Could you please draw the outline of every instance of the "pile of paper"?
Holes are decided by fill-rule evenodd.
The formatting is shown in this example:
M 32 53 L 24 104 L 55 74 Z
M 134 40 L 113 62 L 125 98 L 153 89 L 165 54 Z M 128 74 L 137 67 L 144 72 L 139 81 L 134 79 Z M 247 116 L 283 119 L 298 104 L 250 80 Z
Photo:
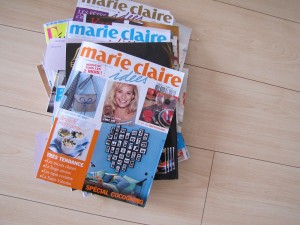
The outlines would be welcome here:
M 78 0 L 73 19 L 50 22 L 44 25 L 47 46 L 42 63 L 38 69 L 49 98 L 47 112 L 53 113 L 53 123 L 50 133 L 37 135 L 36 155 L 37 166 L 37 178 L 89 193 L 97 194 L 144 207 L 154 179 L 178 179 L 178 162 L 188 159 L 189 155 L 181 131 L 187 87 L 188 70 L 183 68 L 191 33 L 191 29 L 174 21 L 171 12 L 131 1 L 122 0 L 116 1 L 98 1 Z

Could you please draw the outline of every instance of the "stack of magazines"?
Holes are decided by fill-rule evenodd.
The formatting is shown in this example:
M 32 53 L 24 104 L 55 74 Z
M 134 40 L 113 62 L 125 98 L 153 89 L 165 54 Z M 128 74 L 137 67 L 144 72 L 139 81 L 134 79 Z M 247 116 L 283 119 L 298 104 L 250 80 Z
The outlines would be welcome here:
M 50 133 L 37 135 L 36 155 L 37 169 L 37 178 L 82 191 L 86 196 L 90 193 L 104 196 L 138 206 L 144 207 L 154 179 L 179 179 L 178 162 L 188 159 L 189 155 L 181 132 L 188 75 L 188 70 L 183 68 L 191 33 L 191 29 L 174 21 L 173 15 L 168 11 L 127 0 L 109 1 L 78 0 L 73 18 L 46 23 L 44 27 L 47 44 L 42 63 L 38 69 L 49 98 L 47 111 L 53 115 Z

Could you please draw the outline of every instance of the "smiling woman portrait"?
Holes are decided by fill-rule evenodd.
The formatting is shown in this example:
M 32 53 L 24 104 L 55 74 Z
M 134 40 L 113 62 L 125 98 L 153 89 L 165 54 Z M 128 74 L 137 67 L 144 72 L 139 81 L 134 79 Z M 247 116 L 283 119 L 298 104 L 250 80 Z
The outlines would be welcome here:
M 138 89 L 136 85 L 118 82 L 114 82 L 109 92 L 103 108 L 102 122 L 116 123 L 123 125 L 133 125 L 134 123 L 137 109 L 139 93 L 138 95 Z

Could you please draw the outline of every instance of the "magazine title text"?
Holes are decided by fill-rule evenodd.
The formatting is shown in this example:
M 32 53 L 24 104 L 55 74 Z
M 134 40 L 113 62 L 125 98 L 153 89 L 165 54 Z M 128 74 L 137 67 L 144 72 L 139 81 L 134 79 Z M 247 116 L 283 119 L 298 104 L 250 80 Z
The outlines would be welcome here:
M 152 67 L 150 62 L 142 63 L 137 63 L 133 65 L 131 60 L 123 57 L 123 55 L 120 51 L 116 54 L 107 54 L 106 51 L 99 50 L 95 48 L 87 47 L 82 47 L 80 51 L 80 56 L 101 62 L 107 64 L 122 68 L 124 70 L 129 70 L 131 67 L 135 73 L 142 76 L 162 82 L 166 84 L 170 84 L 175 87 L 179 87 L 182 81 L 181 77 L 177 75 L 170 73 L 165 73 L 166 69 L 160 66 L 158 70 L 157 67 Z
M 152 19 L 163 21 L 166 23 L 172 24 L 173 19 L 172 15 L 164 13 L 166 12 L 162 10 L 161 9 L 159 13 L 158 10 L 154 8 L 144 5 L 133 5 L 129 8 L 127 4 L 125 2 L 127 1 L 111 0 L 82 0 L 82 3 L 85 3 L 110 8 L 117 10 L 123 11 L 130 11 L 131 14 L 142 16 Z

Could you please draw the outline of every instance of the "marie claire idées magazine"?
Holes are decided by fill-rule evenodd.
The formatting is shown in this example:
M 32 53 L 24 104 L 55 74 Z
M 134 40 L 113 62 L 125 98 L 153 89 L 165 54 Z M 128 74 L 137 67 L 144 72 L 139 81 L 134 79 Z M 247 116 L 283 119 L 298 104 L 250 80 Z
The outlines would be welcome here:
M 84 21 L 85 15 L 97 15 L 115 17 L 129 19 L 140 20 L 149 22 L 153 22 L 171 25 L 173 25 L 174 21 L 174 16 L 170 12 L 170 11 L 157 8 L 137 2 L 124 0 L 78 0 L 73 18 L 73 21 Z
M 97 194 L 139 206 L 145 206 L 171 122 L 183 79 L 184 73 L 164 67 L 159 65 L 104 46 L 88 42 L 83 42 L 80 49 L 65 89 L 64 96 L 54 120 L 37 174 L 37 178 L 72 188 Z M 149 92 L 156 91 L 156 99 L 149 99 Z

